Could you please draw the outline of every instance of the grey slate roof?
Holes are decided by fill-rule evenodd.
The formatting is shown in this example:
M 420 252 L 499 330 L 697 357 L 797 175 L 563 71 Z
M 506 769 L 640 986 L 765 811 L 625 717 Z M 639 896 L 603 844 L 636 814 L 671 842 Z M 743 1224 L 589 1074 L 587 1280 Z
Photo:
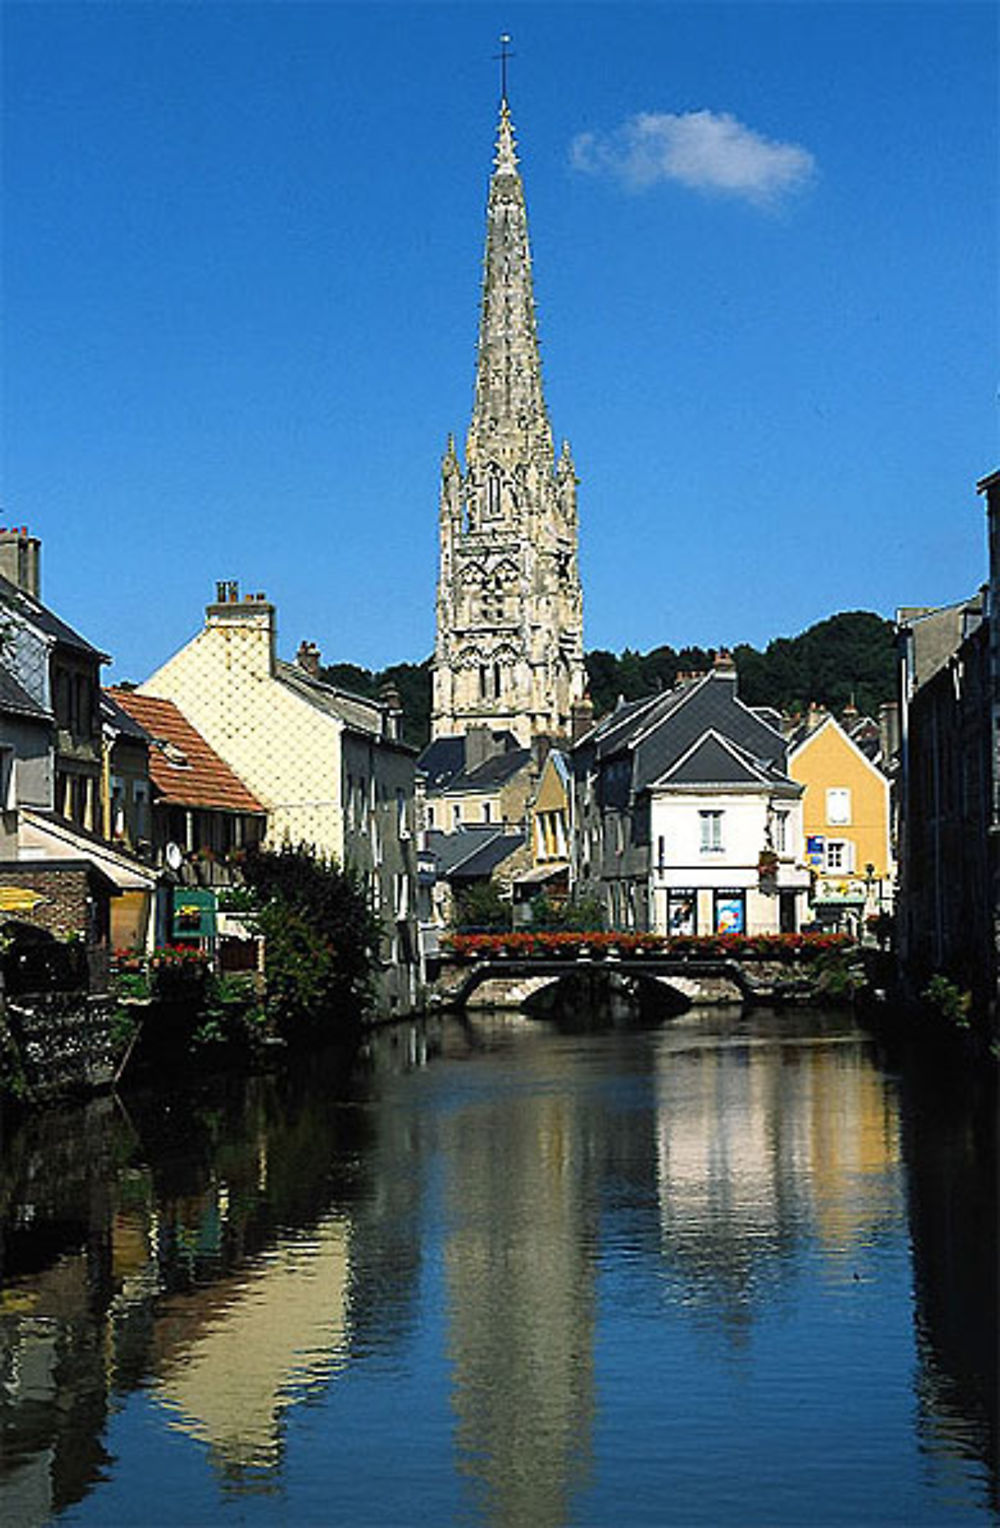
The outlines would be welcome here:
M 708 731 L 714 731 L 744 750 L 760 767 L 775 766 L 783 778 L 786 758 L 785 741 L 779 733 L 738 700 L 734 678 L 712 672 L 700 681 L 681 690 L 678 699 L 658 713 L 650 712 L 651 727 L 644 734 L 640 728 L 630 741 L 634 756 L 632 787 L 637 793 L 659 778 L 674 764 Z M 675 690 L 663 699 L 668 702 L 679 695 Z
M 474 791 L 496 787 L 510 779 L 531 760 L 531 751 L 526 748 L 519 748 L 487 759 L 473 769 L 464 771 L 451 785 L 448 789 Z
M 580 742 L 592 744 L 599 758 L 607 757 L 621 747 L 625 747 L 637 723 L 644 717 L 653 715 L 672 696 L 679 699 L 683 691 L 679 690 L 660 693 L 620 704 L 613 713 L 601 719 Z
M 0 711 L 49 722 L 52 720 L 51 714 L 28 694 L 8 670 L 0 667 Z
M 738 700 L 735 673 L 712 671 L 698 681 L 623 706 L 600 723 L 576 746 L 593 749 L 599 764 L 617 757 L 630 760 L 629 788 L 636 795 L 669 774 L 681 759 L 687 783 L 722 784 L 765 780 L 774 784 L 789 783 L 786 774 L 786 743 L 777 727 L 769 723 L 764 707 L 754 711 Z M 686 760 L 689 751 L 713 733 L 735 747 L 743 763 L 716 742 Z M 676 775 L 671 775 L 671 783 L 682 783 Z
M 494 826 L 484 825 L 468 825 L 450 833 L 432 830 L 427 833 L 427 847 L 435 856 L 438 874 L 441 878 L 451 880 L 468 880 L 488 877 L 496 867 L 525 843 L 525 835 L 520 832 L 506 832 Z
M 708 732 L 666 776 L 671 784 L 759 784 L 762 776 L 742 752 L 725 746 L 715 734 Z
M 489 791 L 505 783 L 531 760 L 530 749 L 516 747 L 516 741 L 511 733 L 503 732 L 497 736 L 503 740 L 504 751 L 496 753 L 471 769 L 465 769 L 466 739 L 464 735 L 443 737 L 434 740 L 422 751 L 416 766 L 426 775 L 428 793 Z
M 417 769 L 427 776 L 427 787 L 432 790 L 442 789 L 463 770 L 465 755 L 465 736 L 446 736 L 432 740 L 421 753 L 417 761 Z
M 0 609 L 6 607 L 22 615 L 39 630 L 64 645 L 94 656 L 104 662 L 110 662 L 110 657 L 95 647 L 58 617 L 37 599 L 0 575 Z
M 297 664 L 278 659 L 274 668 L 278 680 L 319 710 L 340 721 L 351 730 L 367 737 L 377 737 L 385 746 L 409 753 L 414 751 L 401 741 L 386 737 L 383 722 L 388 708 L 381 702 L 329 684 L 310 675 Z
M 758 790 L 761 784 L 778 791 L 783 788 L 791 794 L 800 795 L 803 787 L 792 781 L 773 762 L 754 758 L 730 739 L 724 739 L 711 730 L 704 734 L 686 754 L 656 783 L 658 787 L 683 787 L 736 788 L 748 786 Z
M 105 690 L 101 690 L 100 707 L 102 721 L 111 725 L 121 734 L 138 742 L 144 742 L 148 744 L 152 741 L 150 734 Z

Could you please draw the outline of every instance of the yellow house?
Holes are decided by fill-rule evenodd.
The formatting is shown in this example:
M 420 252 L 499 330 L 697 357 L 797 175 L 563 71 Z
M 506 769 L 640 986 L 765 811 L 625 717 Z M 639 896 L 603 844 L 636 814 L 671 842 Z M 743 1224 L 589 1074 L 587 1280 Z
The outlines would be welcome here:
M 890 904 L 894 871 L 891 849 L 889 781 L 880 769 L 868 758 L 834 718 L 828 715 L 813 729 L 793 740 L 788 755 L 788 775 L 805 786 L 803 808 L 804 860 L 814 872 L 814 906 L 876 911 Z
M 532 844 L 534 865 L 539 868 L 568 867 L 569 857 L 569 802 L 567 765 L 564 755 L 556 750 L 550 750 L 544 763 L 531 813 L 533 828 Z

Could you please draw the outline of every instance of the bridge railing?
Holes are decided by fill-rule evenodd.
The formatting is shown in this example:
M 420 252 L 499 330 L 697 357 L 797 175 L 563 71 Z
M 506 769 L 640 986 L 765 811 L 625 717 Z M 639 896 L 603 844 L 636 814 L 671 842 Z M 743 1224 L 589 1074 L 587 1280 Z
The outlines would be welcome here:
M 742 935 L 737 934 L 668 936 L 631 932 L 521 931 L 508 933 L 448 934 L 441 939 L 441 958 L 459 963 L 515 957 L 519 959 L 592 959 L 652 956 L 700 960 L 774 961 L 786 964 L 808 962 L 832 953 L 849 953 L 857 943 L 845 934 L 817 933 Z

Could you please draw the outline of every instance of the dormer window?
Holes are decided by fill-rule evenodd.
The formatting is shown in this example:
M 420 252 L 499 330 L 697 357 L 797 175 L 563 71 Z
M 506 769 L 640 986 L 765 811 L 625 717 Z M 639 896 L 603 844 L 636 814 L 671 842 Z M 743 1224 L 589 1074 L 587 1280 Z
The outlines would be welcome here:
M 156 740 L 156 744 L 166 761 L 174 767 L 184 769 L 190 768 L 190 762 L 183 749 L 173 742 L 166 740 Z

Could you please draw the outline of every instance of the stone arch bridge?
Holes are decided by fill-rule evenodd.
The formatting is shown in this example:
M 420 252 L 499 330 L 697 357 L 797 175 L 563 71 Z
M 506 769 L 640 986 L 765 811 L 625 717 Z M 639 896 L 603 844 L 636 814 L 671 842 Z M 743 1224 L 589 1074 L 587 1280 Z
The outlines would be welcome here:
M 582 953 L 572 958 L 498 951 L 473 960 L 443 954 L 433 992 L 437 1006 L 460 1013 L 471 1007 L 509 1007 L 543 1016 L 586 1007 L 601 1016 L 624 1017 L 640 1012 L 679 1013 L 696 1004 L 773 1003 L 786 994 L 784 985 L 780 991 L 773 972 L 726 956 L 695 958 L 684 955 L 644 951 L 640 954 Z

